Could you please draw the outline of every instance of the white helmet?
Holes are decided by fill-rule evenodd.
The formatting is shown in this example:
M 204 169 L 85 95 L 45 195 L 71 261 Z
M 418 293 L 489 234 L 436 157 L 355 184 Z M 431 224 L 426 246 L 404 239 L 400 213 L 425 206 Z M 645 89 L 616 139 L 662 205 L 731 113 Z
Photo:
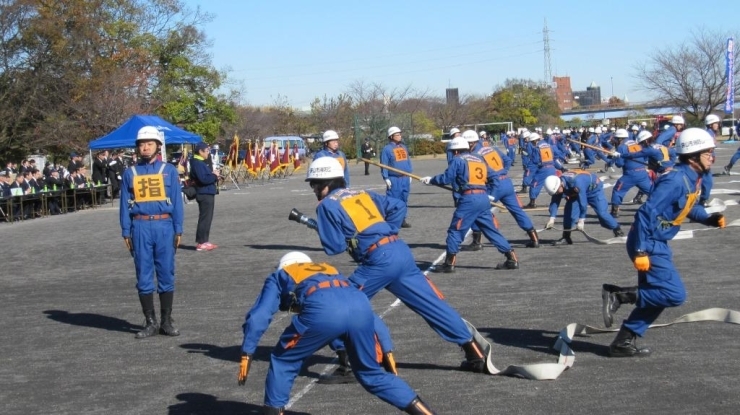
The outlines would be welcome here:
M 553 134 L 553 130 L 550 128 L 549 127 L 546 131 L 547 136 L 548 135 L 552 135 Z
M 468 142 L 474 142 L 479 141 L 479 138 L 477 133 L 473 130 L 465 130 L 467 131 L 463 132 L 462 137 L 464 139 Z
M 523 138 L 527 139 L 533 134 L 528 131 L 524 131 L 522 135 Z
M 289 265 L 300 263 L 311 263 L 312 261 L 310 257 L 304 253 L 297 251 L 292 251 L 282 256 L 278 262 L 277 269 L 280 270 Z
M 598 126 L 600 127 L 596 127 L 594 130 L 595 133 L 598 134 L 602 133 L 603 131 L 602 132 L 602 127 Z
M 678 115 L 672 117 L 671 123 L 675 125 L 676 124 L 685 124 L 685 121 L 683 117 Z
M 561 185 L 561 180 L 558 176 L 552 175 L 546 178 L 544 183 L 544 187 L 547 193 L 552 196 L 557 193 Z
M 619 128 L 621 129 L 616 130 L 615 135 L 616 138 L 628 138 L 629 136 L 629 132 L 625 129 Z
M 393 135 L 397 133 L 401 133 L 401 129 L 395 126 L 391 127 L 390 127 L 387 132 L 387 137 L 389 138 L 393 136 Z
M 536 133 L 531 133 L 529 136 L 529 140 L 530 142 L 535 141 L 540 139 L 541 137 L 538 133 L 534 132 Z
M 588 130 L 589 133 L 595 133 L 595 128 L 591 127 L 589 127 Z
M 338 134 L 336 131 L 332 130 L 328 130 L 326 131 L 325 131 L 322 138 L 322 142 L 325 143 L 332 140 L 338 140 L 339 138 Z
M 636 125 L 632 125 L 631 128 L 632 131 L 638 131 L 639 129 L 639 127 L 635 124 Z
M 155 127 L 151 126 L 146 126 L 139 129 L 136 138 L 136 142 L 148 140 L 152 140 L 157 141 L 160 145 L 164 145 L 163 134 L 161 134 L 159 130 Z
M 338 160 L 333 157 L 327 157 L 320 157 L 311 162 L 307 171 L 307 176 L 305 181 L 330 179 L 344 177 L 344 170 Z
M 652 135 L 649 131 L 645 130 L 643 130 L 638 134 L 637 139 L 638 143 L 641 143 L 646 140 L 652 137 Z
M 479 132 L 479 135 L 481 138 L 486 136 L 487 134 L 487 132 L 483 130 Z
M 449 135 L 452 136 L 457 133 L 458 133 L 462 132 L 457 128 L 451 128 L 449 132 Z
M 455 138 L 451 140 L 449 149 L 452 150 L 469 150 L 469 145 L 467 140 L 463 137 L 455 137 Z M 476 137 L 477 139 L 477 134 Z
M 613 132 L 616 131 L 616 127 L 612 126 L 609 130 Z
M 681 132 L 675 143 L 675 149 L 678 154 L 691 154 L 700 152 L 708 149 L 715 148 L 714 140 L 706 130 L 699 128 L 689 128 Z
M 705 125 L 710 125 L 714 123 L 718 123 L 721 121 L 719 117 L 717 115 L 713 114 L 710 114 L 706 116 L 705 121 Z
M 641 126 L 643 127 L 647 127 L 647 123 L 643 121 L 642 123 L 641 121 Z
M 214 150 L 219 150 L 220 148 L 218 144 L 214 144 L 211 148 Z

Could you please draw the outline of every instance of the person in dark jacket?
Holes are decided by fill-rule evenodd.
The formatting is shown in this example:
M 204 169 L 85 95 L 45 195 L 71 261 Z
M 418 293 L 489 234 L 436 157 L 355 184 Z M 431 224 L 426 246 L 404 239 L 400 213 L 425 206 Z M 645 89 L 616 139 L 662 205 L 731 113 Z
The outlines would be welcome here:
M 218 178 L 220 174 L 220 170 L 214 170 L 209 167 L 206 161 L 209 158 L 210 152 L 209 144 L 202 142 L 196 145 L 194 150 L 195 154 L 191 161 L 190 170 L 190 178 L 196 189 L 196 200 L 199 206 L 199 214 L 196 235 L 196 251 L 209 251 L 217 248 L 217 245 L 210 243 L 209 238 L 215 203 L 215 198 Z

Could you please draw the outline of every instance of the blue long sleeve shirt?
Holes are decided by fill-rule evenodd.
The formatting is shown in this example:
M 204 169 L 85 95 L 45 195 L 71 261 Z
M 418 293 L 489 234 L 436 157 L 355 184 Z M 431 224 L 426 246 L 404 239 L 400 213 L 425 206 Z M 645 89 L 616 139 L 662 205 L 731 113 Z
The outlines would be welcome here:
M 380 158 L 380 163 L 409 173 L 413 171 L 409 153 L 407 147 L 401 143 L 396 143 L 391 141 L 382 150 Z M 401 174 L 380 168 L 383 179 L 386 179 L 390 176 L 402 176 Z
M 451 185 L 454 191 L 458 196 L 467 190 L 478 189 L 486 189 L 488 183 L 494 180 L 496 175 L 480 155 L 468 153 L 465 153 L 456 155 L 445 171 L 444 173 L 431 177 L 430 183 L 436 185 Z
M 196 190 L 197 194 L 205 194 L 216 195 L 216 185 L 219 177 L 214 173 L 202 157 L 195 155 L 190 163 L 190 178 L 196 182 Z

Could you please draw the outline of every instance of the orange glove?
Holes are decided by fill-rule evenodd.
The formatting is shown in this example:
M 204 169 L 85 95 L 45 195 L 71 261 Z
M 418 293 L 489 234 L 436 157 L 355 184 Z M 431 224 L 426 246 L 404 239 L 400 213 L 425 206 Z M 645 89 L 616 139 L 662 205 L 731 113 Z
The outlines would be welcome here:
M 641 272 L 645 272 L 649 270 L 650 268 L 650 262 L 649 258 L 646 253 L 640 251 L 634 259 L 634 266 L 637 270 Z
M 247 355 L 241 355 L 240 369 L 238 375 L 238 385 L 244 386 L 248 376 L 249 369 L 251 365 L 251 356 Z
M 724 215 L 720 213 L 712 213 L 707 220 L 706 223 L 709 226 L 715 226 L 720 228 L 724 228 L 726 225 L 726 223 Z

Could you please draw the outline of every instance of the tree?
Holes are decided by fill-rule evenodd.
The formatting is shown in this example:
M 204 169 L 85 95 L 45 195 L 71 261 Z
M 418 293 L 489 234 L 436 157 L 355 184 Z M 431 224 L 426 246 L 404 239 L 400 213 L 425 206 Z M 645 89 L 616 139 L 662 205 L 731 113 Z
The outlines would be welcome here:
M 653 51 L 648 57 L 646 62 L 638 63 L 636 77 L 640 82 L 643 89 L 653 94 L 657 102 L 678 108 L 696 118 L 701 119 L 721 105 L 725 100 L 727 78 L 725 72 L 725 54 L 728 35 L 701 29 L 691 32 L 689 39 L 672 47 L 662 47 Z M 740 86 L 738 58 L 735 53 L 734 71 L 735 91 Z
M 211 139 L 219 133 L 221 123 L 234 116 L 227 97 L 215 95 L 225 76 L 211 68 L 205 38 L 198 28 L 210 16 L 186 9 L 181 0 L 76 0 L 54 1 L 32 0 L 5 0 L 0 3 L 0 95 L 4 105 L 0 107 L 0 156 L 18 158 L 37 150 L 58 153 L 85 148 L 90 140 L 111 131 L 134 113 L 155 113 Z
M 512 121 L 515 126 L 531 126 L 537 124 L 546 124 L 555 125 L 560 122 L 560 111 L 554 96 L 550 88 L 544 87 L 538 82 L 530 80 L 514 79 L 507 79 L 503 86 L 498 87 L 489 99 L 487 110 L 493 121 Z

